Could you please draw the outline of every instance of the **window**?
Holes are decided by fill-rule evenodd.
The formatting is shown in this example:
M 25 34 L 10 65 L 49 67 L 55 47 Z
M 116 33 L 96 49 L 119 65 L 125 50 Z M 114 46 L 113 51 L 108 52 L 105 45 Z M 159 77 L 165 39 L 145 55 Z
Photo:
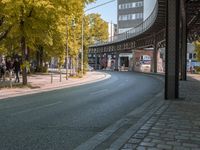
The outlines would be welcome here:
M 119 19 L 120 22 L 122 20 L 122 16 L 120 14 Z
M 192 59 L 192 53 L 189 53 L 189 59 Z
M 142 7 L 143 6 L 143 2 L 136 2 L 135 6 L 136 4 L 136 7 Z
M 143 17 L 143 13 L 139 13 L 135 14 L 135 19 L 142 19 Z
M 124 4 L 122 4 L 121 7 L 121 9 L 124 9 Z
M 128 20 L 132 20 L 132 14 L 128 14 L 127 17 Z
M 135 20 L 136 18 L 136 14 L 132 14 L 132 19 Z
M 122 5 L 120 3 L 119 8 L 120 9 L 122 9 Z
M 136 7 L 136 3 L 132 3 L 132 8 L 135 8 Z
M 125 4 L 124 3 L 124 8 L 127 9 L 127 5 Z

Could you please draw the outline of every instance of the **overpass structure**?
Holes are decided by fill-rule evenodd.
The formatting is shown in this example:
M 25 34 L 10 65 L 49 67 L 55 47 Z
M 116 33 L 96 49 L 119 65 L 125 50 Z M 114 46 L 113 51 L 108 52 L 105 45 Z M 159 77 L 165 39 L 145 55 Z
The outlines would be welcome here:
M 166 51 L 165 66 L 165 99 L 175 99 L 179 98 L 179 80 L 186 80 L 187 54 L 187 41 L 194 41 L 200 39 L 200 0 L 157 0 L 156 4 L 152 12 L 148 18 L 142 23 L 128 31 L 113 37 L 107 42 L 101 42 L 96 44 L 89 47 L 89 54 L 94 55 L 97 64 L 97 55 L 101 56 L 106 53 L 107 54 L 111 53 L 116 55 L 116 61 L 120 52 L 128 52 L 133 51 L 136 49 L 140 49 L 152 47 L 154 48 L 153 55 L 153 72 L 157 73 L 157 53 L 159 48 L 165 47 Z

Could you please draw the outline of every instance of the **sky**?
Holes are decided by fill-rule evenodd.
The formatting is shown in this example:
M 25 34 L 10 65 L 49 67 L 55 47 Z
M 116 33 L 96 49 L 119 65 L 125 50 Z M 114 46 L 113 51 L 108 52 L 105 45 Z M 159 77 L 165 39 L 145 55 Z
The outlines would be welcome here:
M 115 23 L 117 24 L 117 0 L 116 0 L 113 2 L 105 5 L 91 10 L 86 12 L 86 14 L 94 13 L 98 13 L 101 14 L 102 17 L 105 21 Z M 146 19 L 152 11 L 155 5 L 156 1 L 157 0 L 144 0 L 144 19 Z M 88 5 L 85 10 L 89 9 L 93 7 L 97 6 L 106 2 L 108 2 L 111 0 L 96 0 L 96 2 Z
M 97 8 L 91 10 L 86 12 L 86 14 L 94 13 L 98 13 L 101 14 L 102 18 L 106 21 L 108 22 L 117 23 L 117 0 L 113 2 Z M 96 2 L 88 5 L 86 8 L 87 9 L 91 8 L 104 3 L 107 2 L 111 1 L 109 0 L 96 0 Z

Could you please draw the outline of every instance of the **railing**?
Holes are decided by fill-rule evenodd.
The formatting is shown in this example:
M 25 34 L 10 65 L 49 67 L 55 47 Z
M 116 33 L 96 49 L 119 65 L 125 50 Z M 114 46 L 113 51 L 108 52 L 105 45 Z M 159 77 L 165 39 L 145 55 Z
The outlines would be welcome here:
M 96 45 L 93 45 L 90 47 L 95 46 L 99 46 L 103 45 L 110 44 L 123 41 L 137 36 L 146 31 L 152 26 L 155 21 L 157 17 L 158 11 L 158 0 L 157 1 L 153 10 L 149 17 L 144 21 L 140 24 L 133 28 L 125 32 L 112 37 L 107 41 L 105 42 L 99 42 L 94 44 Z

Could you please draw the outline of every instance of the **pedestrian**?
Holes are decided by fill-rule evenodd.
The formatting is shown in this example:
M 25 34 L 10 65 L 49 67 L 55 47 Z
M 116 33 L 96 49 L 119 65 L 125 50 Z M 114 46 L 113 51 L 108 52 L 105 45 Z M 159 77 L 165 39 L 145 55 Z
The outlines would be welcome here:
M 5 65 L 2 63 L 0 63 L 0 81 L 2 79 L 4 82 L 5 78 Z
M 12 68 L 12 63 L 10 59 L 9 58 L 6 62 L 6 71 L 10 72 Z
M 19 83 L 20 82 L 19 78 L 20 68 L 20 63 L 17 57 L 14 62 L 13 67 L 16 79 L 16 80 L 14 81 Z

